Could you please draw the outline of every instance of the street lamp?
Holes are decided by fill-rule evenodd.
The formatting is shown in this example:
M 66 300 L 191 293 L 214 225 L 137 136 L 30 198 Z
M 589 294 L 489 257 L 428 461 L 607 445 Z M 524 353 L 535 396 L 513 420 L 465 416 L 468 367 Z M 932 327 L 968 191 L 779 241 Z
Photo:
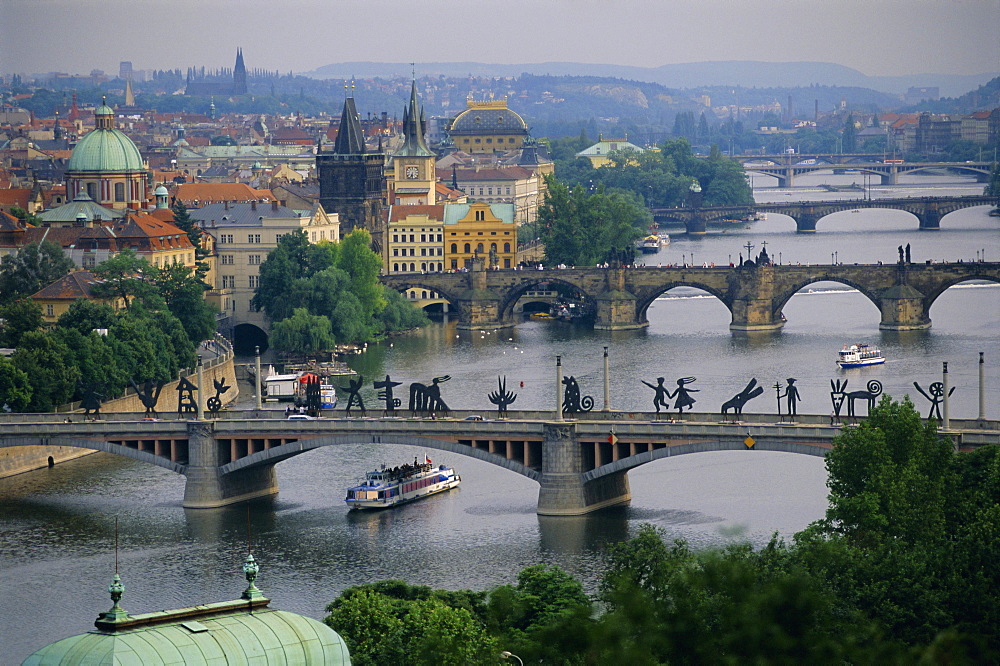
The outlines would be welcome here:
M 834 253 L 831 253 L 831 264 L 835 264 L 835 257 Z
M 516 659 L 519 665 L 523 666 L 523 662 L 520 657 L 508 651 L 504 651 L 500 653 L 501 658 L 505 660 Z
M 685 267 L 686 267 L 686 253 L 682 253 L 682 266 Z
M 779 265 L 783 264 L 782 263 L 782 254 L 779 250 Z

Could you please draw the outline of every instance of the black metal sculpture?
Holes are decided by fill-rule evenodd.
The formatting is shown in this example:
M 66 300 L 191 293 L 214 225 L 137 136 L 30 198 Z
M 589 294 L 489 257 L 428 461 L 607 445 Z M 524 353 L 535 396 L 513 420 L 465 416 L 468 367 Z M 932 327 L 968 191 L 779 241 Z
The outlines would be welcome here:
M 869 413 L 875 405 L 875 400 L 882 392 L 882 386 L 880 382 L 876 380 L 870 380 L 867 385 L 865 390 L 854 391 L 846 394 L 848 409 L 848 417 L 855 417 L 855 401 L 860 399 L 866 401 Z M 847 380 L 844 380 L 844 388 L 846 388 Z
M 133 379 L 129 379 L 130 383 L 137 395 L 141 403 L 145 408 L 144 417 L 155 418 L 158 416 L 155 407 L 158 401 L 161 390 L 165 382 L 158 380 L 148 379 L 143 382 L 142 388 L 139 387 Z
M 90 383 L 84 387 L 81 383 L 80 385 L 83 390 L 82 395 L 81 407 L 85 409 L 84 416 L 96 419 L 100 417 L 100 411 L 103 395 L 97 392 L 98 384 L 94 383 Z
M 674 392 L 666 394 L 668 398 L 675 398 L 674 407 L 680 415 L 683 411 L 684 407 L 688 407 L 690 412 L 696 400 L 689 394 L 700 390 L 686 388 L 686 385 L 693 383 L 697 379 L 694 377 L 687 377 L 676 380 L 677 386 Z
M 562 379 L 562 382 L 565 387 L 564 391 L 563 412 L 570 413 L 588 412 L 593 409 L 594 403 L 592 396 L 581 396 L 581 392 L 575 377 L 569 376 Z
M 721 410 L 722 415 L 727 414 L 728 410 L 732 409 L 735 415 L 741 415 L 743 407 L 748 401 L 761 395 L 764 391 L 763 387 L 757 385 L 757 380 L 753 377 L 744 389 L 729 400 L 723 403 Z
M 220 380 L 213 379 L 213 384 L 216 392 L 214 396 L 209 397 L 206 402 L 208 410 L 211 414 L 216 414 L 221 410 L 222 406 L 221 396 L 231 388 L 231 387 L 227 385 L 224 377 Z
M 198 389 L 190 380 L 185 377 L 180 380 L 177 387 L 178 397 L 178 415 L 189 413 L 197 414 L 198 410 L 197 403 L 194 394 Z
M 393 396 L 393 388 L 402 384 L 401 382 L 395 382 L 391 381 L 390 376 L 386 374 L 385 381 L 373 381 L 373 387 L 378 391 L 377 396 L 384 401 L 385 407 L 383 415 L 394 415 L 396 410 L 401 404 L 400 399 Z
M 837 419 L 840 417 L 842 407 L 846 398 L 846 394 L 845 390 L 848 382 L 847 378 L 843 380 L 838 379 L 836 380 L 831 380 L 831 394 L 830 392 L 834 412 Z
M 498 390 L 488 394 L 488 398 L 491 403 L 497 406 L 498 417 L 503 418 L 507 413 L 507 407 L 516 400 L 517 394 L 506 390 L 505 385 L 505 376 L 503 377 L 498 377 Z
M 348 393 L 348 399 L 345 411 L 346 414 L 349 415 L 353 406 L 357 404 L 362 414 L 362 417 L 366 416 L 366 411 L 363 400 L 359 393 L 363 383 L 363 376 L 359 374 L 356 380 L 350 378 L 348 387 L 339 387 Z
M 793 386 L 796 380 L 795 378 L 788 378 L 784 394 L 780 393 L 780 388 L 778 397 L 780 402 L 781 397 L 786 398 L 787 404 L 787 413 L 789 416 L 793 416 L 797 415 L 797 402 L 799 399 L 799 393 L 797 387 Z M 779 405 L 779 416 L 780 414 L 780 403 Z
M 658 415 L 659 414 L 661 405 L 666 410 L 670 409 L 666 398 L 669 397 L 669 393 L 667 389 L 664 385 L 664 377 L 658 377 L 656 385 L 650 383 L 643 380 L 639 380 L 654 391 L 653 405 Z
M 304 397 L 304 405 L 308 413 L 312 415 L 318 415 L 322 409 L 321 392 L 321 378 L 317 375 L 313 373 L 306 373 L 298 379 L 305 386 Z
M 929 385 L 927 393 L 917 382 L 913 382 L 914 387 L 927 399 L 932 403 L 927 418 L 929 419 L 934 418 L 938 420 L 942 419 L 940 409 L 940 405 L 944 399 L 944 384 L 941 382 L 934 382 Z M 949 398 L 952 395 L 956 387 L 951 387 L 948 393 Z
M 433 378 L 430 386 L 417 382 L 412 383 L 409 388 L 409 409 L 413 414 L 420 413 L 429 413 L 433 415 L 439 412 L 448 412 L 449 408 L 440 396 L 440 384 L 451 379 L 449 375 Z

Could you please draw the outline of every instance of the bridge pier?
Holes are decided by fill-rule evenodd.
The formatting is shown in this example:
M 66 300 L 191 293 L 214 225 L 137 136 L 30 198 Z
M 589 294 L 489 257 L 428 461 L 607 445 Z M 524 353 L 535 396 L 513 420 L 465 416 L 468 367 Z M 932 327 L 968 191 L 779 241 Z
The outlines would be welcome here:
M 538 502 L 537 513 L 541 515 L 563 516 L 582 515 L 602 508 L 629 503 L 631 498 L 627 475 L 624 471 L 588 481 L 584 480 L 582 451 L 577 439 L 575 423 L 544 423 L 543 465 Z
M 184 508 L 215 508 L 263 496 L 272 495 L 278 492 L 277 479 L 273 464 L 252 467 L 223 475 L 219 471 L 221 464 L 219 445 L 213 436 L 213 423 L 209 421 L 189 421 L 188 426 L 188 444 L 189 462 L 185 474 L 187 478 L 183 503 Z
M 778 330 L 784 326 L 784 320 L 780 311 L 775 312 L 774 301 L 775 292 L 774 285 L 774 265 L 759 266 L 753 265 L 744 265 L 735 271 L 731 280 L 731 288 L 736 294 L 729 300 L 723 299 L 731 311 L 732 319 L 730 326 L 730 331 L 769 331 Z
M 705 235 L 707 232 L 707 220 L 705 216 L 699 212 L 695 212 L 684 221 L 687 235 Z
M 636 308 L 637 298 L 625 289 L 625 269 L 621 267 L 606 269 L 606 290 L 595 297 L 596 305 L 595 330 L 630 330 L 648 327 L 648 321 L 638 322 Z
M 942 215 L 937 204 L 932 202 L 925 205 L 923 211 L 913 213 L 918 217 L 920 230 L 940 230 L 940 222 Z
M 879 329 L 899 331 L 927 329 L 931 327 L 931 321 L 925 309 L 923 295 L 911 286 L 904 284 L 898 284 L 882 292 L 879 305 L 881 317 Z M 900 271 L 905 273 L 905 267 L 900 267 Z
M 816 225 L 820 216 L 810 211 L 808 212 L 803 212 L 797 216 L 792 216 L 796 224 L 796 233 L 816 233 Z
M 500 317 L 500 298 L 488 288 L 488 277 L 484 262 L 481 258 L 473 259 L 472 268 L 468 274 L 469 288 L 459 296 L 457 306 L 460 315 L 457 327 L 464 330 L 495 330 L 503 327 Z

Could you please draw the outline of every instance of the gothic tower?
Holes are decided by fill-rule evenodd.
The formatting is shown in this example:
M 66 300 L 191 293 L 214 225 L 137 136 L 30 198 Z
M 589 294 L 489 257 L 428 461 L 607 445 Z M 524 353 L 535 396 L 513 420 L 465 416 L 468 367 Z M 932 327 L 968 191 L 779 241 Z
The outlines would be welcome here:
M 410 101 L 403 114 L 403 144 L 393 157 L 393 189 L 392 202 L 401 205 L 434 205 L 436 201 L 436 187 L 435 154 L 428 148 L 424 137 L 425 123 L 423 112 L 418 103 L 415 79 L 411 86 Z
M 353 96 L 348 96 L 344 104 L 338 134 L 332 151 L 318 151 L 316 160 L 320 186 L 320 202 L 326 212 L 339 214 L 341 235 L 345 235 L 358 228 L 366 229 L 371 234 L 373 248 L 382 257 L 386 246 L 385 239 L 384 207 L 387 195 L 387 188 L 384 170 L 385 157 L 382 151 L 368 153 Z
M 247 74 L 242 53 L 242 49 L 238 48 L 235 66 L 233 72 L 233 95 L 242 95 L 247 93 Z

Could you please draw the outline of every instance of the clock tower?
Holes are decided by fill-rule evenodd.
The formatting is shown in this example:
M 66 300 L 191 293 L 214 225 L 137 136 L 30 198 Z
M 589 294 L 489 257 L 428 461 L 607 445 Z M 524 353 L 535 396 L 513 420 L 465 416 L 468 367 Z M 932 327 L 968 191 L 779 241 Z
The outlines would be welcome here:
M 403 129 L 404 141 L 402 146 L 393 156 L 393 177 L 390 203 L 394 205 L 434 205 L 436 201 L 436 186 L 435 155 L 428 147 L 424 138 L 425 120 L 423 109 L 419 107 L 415 79 L 411 86 L 411 93 L 409 103 L 403 114 Z

